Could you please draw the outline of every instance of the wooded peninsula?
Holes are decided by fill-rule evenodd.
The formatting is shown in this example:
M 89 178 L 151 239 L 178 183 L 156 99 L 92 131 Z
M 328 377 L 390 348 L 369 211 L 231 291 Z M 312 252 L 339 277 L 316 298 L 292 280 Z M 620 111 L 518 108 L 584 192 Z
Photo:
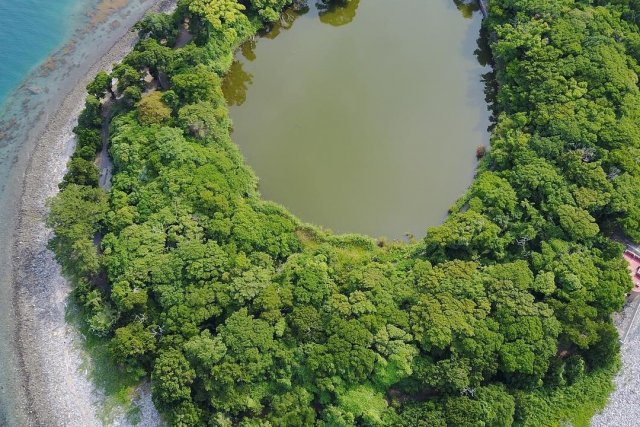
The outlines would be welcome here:
M 173 14 L 150 14 L 135 27 L 141 37 L 134 50 L 111 73 L 101 72 L 88 87 L 89 95 L 75 131 L 77 144 L 58 196 L 51 200 L 48 223 L 56 233 L 49 245 L 74 287 L 87 329 L 109 349 L 109 358 L 134 382 L 150 377 L 155 405 L 174 426 L 516 426 L 587 425 L 592 415 L 604 406 L 619 364 L 619 338 L 610 316 L 621 309 L 632 285 L 616 234 L 640 241 L 640 20 L 640 0 L 492 0 L 483 27 L 490 47 L 494 71 L 489 88 L 495 98 L 491 147 L 480 163 L 475 180 L 442 225 L 428 229 L 424 239 L 411 243 L 387 242 L 360 235 L 336 235 L 298 220 L 280 205 L 260 199 L 256 178 L 230 137 L 231 122 L 220 85 L 239 45 L 276 20 L 292 0 L 180 0 Z M 95 161 L 106 137 L 114 170 L 106 186 Z

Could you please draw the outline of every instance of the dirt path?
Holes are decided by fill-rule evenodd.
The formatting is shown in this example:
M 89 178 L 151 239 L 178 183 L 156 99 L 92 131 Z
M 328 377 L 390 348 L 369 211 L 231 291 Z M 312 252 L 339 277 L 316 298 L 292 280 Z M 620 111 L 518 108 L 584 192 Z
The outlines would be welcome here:
M 99 183 L 100 187 L 109 192 L 112 186 L 111 180 L 113 169 L 113 163 L 108 153 L 109 145 L 109 131 L 112 117 L 113 117 L 112 109 L 113 105 L 113 101 L 110 97 L 103 105 L 102 110 L 102 114 L 103 118 L 101 130 L 102 147 L 97 156 L 96 164 L 100 174 Z
M 174 47 L 174 49 L 177 49 L 183 47 L 189 42 L 192 40 L 193 36 L 189 33 L 188 29 L 183 26 L 182 26 L 180 30 L 180 32 L 176 40 Z

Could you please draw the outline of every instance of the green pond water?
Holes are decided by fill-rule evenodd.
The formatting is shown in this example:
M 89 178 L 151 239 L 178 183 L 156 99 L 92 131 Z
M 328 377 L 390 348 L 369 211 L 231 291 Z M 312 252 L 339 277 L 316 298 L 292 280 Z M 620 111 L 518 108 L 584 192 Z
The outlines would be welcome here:
M 340 232 L 357 232 L 397 239 L 409 233 L 417 237 L 424 236 L 427 227 L 441 223 L 451 205 L 471 183 L 476 166 L 475 151 L 477 146 L 488 144 L 489 115 L 485 100 L 482 74 L 490 71 L 475 56 L 482 17 L 457 0 L 354 0 L 347 6 L 326 9 L 310 0 L 308 8 L 300 13 L 289 12 L 278 26 L 265 36 L 243 45 L 225 82 L 225 91 L 234 125 L 233 138 L 260 179 L 260 191 L 264 198 L 280 203 L 303 220 Z

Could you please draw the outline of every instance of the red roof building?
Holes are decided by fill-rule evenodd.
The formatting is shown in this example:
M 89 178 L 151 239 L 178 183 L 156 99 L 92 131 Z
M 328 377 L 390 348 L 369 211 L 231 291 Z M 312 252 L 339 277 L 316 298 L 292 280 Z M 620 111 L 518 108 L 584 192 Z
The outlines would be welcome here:
M 625 250 L 624 257 L 628 264 L 631 277 L 634 284 L 633 292 L 635 297 L 635 293 L 640 293 L 640 256 L 634 252 L 630 250 Z

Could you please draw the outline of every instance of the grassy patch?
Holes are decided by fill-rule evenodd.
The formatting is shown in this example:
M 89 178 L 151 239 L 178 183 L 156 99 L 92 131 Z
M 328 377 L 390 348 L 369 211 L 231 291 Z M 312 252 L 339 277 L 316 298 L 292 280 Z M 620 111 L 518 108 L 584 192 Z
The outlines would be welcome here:
M 66 321 L 80 332 L 82 336 L 81 352 L 82 362 L 78 369 L 84 371 L 99 391 L 103 393 L 105 398 L 101 405 L 97 408 L 97 414 L 102 424 L 108 424 L 114 421 L 116 416 L 124 412 L 128 421 L 133 424 L 137 424 L 141 418 L 140 410 L 133 402 L 136 388 L 139 384 L 139 378 L 127 372 L 113 362 L 108 347 L 108 340 L 94 335 L 89 330 L 86 324 L 82 319 L 84 315 L 81 308 L 70 298 L 65 317 Z
M 614 390 L 613 378 L 621 365 L 617 362 L 608 368 L 597 370 L 583 377 L 573 385 L 548 391 L 544 390 L 521 396 L 520 405 L 526 406 L 526 413 L 521 421 L 514 424 L 523 427 L 541 427 L 570 425 L 574 427 L 589 427 L 593 416 L 604 408 L 608 400 L 609 394 Z

